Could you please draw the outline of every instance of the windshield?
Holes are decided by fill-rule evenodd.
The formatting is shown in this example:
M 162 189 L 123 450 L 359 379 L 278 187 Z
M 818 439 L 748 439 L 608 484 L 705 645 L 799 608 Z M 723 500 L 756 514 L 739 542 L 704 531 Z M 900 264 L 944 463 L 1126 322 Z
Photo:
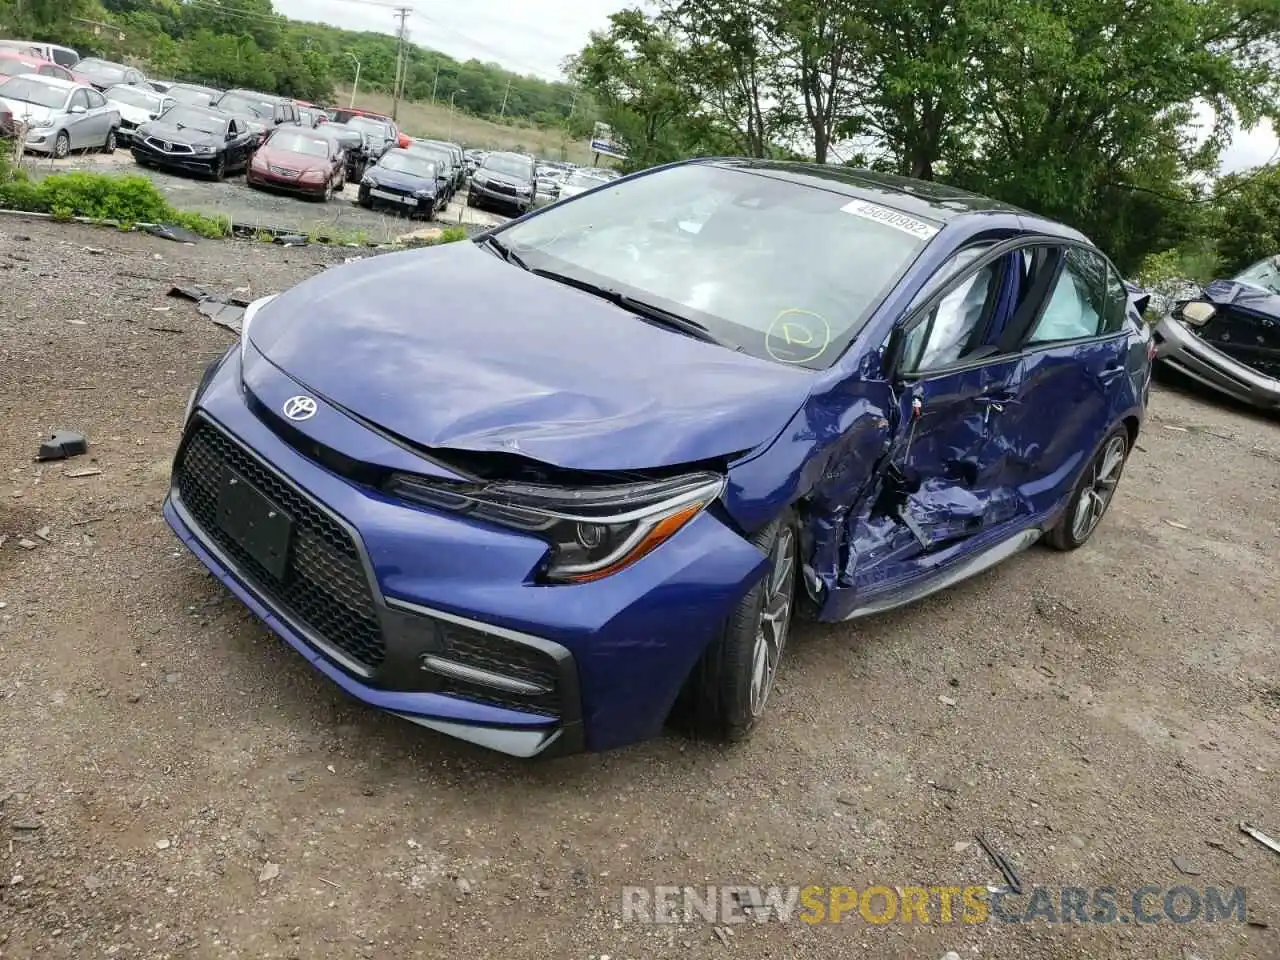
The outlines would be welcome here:
M 41 82 L 36 78 L 25 76 L 11 78 L 0 84 L 0 97 L 52 109 L 60 109 L 64 107 L 71 91 L 64 87 L 54 87 Z
M 368 118 L 357 116 L 353 116 L 347 121 L 347 125 L 385 139 L 391 139 L 393 135 L 388 124 Z
M 402 172 L 434 181 L 438 175 L 437 166 L 434 161 L 420 156 L 415 156 L 405 151 L 396 151 L 386 155 L 378 162 L 377 166 L 390 171 Z
M 661 307 L 706 326 L 716 338 L 756 356 L 813 369 L 828 368 L 856 335 L 869 314 L 898 281 L 938 227 L 846 195 L 749 172 L 699 163 L 664 170 L 612 185 L 546 210 L 495 235 L 531 268 L 563 273 Z
M 121 82 L 125 79 L 125 68 L 105 61 L 91 59 L 80 61 L 76 68 L 77 72 L 92 76 L 98 79 L 114 83 Z
M 246 114 L 261 119 L 271 119 L 274 113 L 273 106 L 269 103 L 263 101 L 229 93 L 224 95 L 218 100 L 216 105 L 218 109 L 228 112 Z
M 329 146 L 327 141 L 319 137 L 302 132 L 278 127 L 278 132 L 269 139 L 268 147 L 272 149 L 290 152 L 320 158 L 327 158 L 329 154 Z
M 210 104 L 215 94 L 188 87 L 174 86 L 169 89 L 168 95 L 182 103 L 191 105 L 206 106 Z
M 1280 257 L 1273 257 L 1253 265 L 1233 278 L 1238 282 L 1260 288 L 1270 293 L 1280 295 Z
M 434 160 L 443 167 L 452 168 L 452 156 L 448 151 L 426 144 L 414 143 L 408 148 L 418 155 L 424 155 Z
M 105 96 L 109 99 L 125 105 L 141 108 L 154 112 L 159 112 L 164 98 L 157 94 L 151 94 L 140 88 L 128 85 L 120 85 L 107 90 Z
M 163 122 L 184 129 L 191 129 L 210 134 L 222 134 L 226 129 L 226 121 L 202 112 L 178 105 L 172 108 L 164 114 Z
M 517 178 L 532 179 L 533 165 L 528 159 L 512 156 L 501 156 L 489 155 L 480 167 L 484 170 Z

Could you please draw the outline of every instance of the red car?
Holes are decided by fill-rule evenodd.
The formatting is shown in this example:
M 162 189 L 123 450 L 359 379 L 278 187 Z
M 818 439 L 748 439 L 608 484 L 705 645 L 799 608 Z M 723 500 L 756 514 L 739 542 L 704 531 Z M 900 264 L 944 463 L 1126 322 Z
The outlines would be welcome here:
M 280 190 L 307 196 L 325 202 L 345 186 L 346 178 L 345 154 L 341 147 L 332 139 L 295 125 L 283 125 L 274 129 L 254 154 L 246 173 L 246 183 L 252 187 Z
M 87 81 L 66 68 L 55 63 L 33 55 L 28 55 L 5 49 L 0 49 L 0 79 L 11 76 L 30 74 L 53 77 L 78 83 L 87 83 Z

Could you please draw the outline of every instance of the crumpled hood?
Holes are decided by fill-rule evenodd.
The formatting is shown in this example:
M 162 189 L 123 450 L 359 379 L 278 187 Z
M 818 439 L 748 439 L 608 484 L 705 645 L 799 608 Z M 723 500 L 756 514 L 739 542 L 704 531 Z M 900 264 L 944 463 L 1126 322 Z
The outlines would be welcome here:
M 812 373 L 759 359 L 656 326 L 594 296 L 523 271 L 467 241 L 436 248 L 381 256 L 325 271 L 265 304 L 249 326 L 251 343 L 305 389 L 423 447 L 513 453 L 568 469 L 623 470 L 661 467 L 704 460 L 758 446 L 777 435 L 809 394 Z
M 31 126 L 42 126 L 51 123 L 56 116 L 60 116 L 62 111 L 53 109 L 22 101 L 5 98 L 0 98 L 0 102 L 7 107 L 15 119 Z
M 1205 295 L 1215 303 L 1233 306 L 1280 319 L 1280 296 L 1258 287 L 1232 280 L 1215 280 L 1204 288 Z

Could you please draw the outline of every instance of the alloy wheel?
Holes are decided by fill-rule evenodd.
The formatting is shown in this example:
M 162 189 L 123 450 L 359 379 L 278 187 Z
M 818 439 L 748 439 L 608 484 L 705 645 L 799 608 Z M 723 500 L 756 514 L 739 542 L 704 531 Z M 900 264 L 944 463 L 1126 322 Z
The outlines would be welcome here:
M 59 159 L 63 159 L 67 157 L 70 151 L 70 139 L 66 131 L 60 131 L 55 138 L 54 151 L 55 158 Z
M 1082 542 L 1090 536 L 1105 512 L 1115 492 L 1125 460 L 1126 442 L 1124 437 L 1118 435 L 1112 437 L 1094 462 L 1090 475 L 1081 491 L 1072 522 L 1071 535 L 1078 542 Z
M 787 525 L 779 531 L 771 553 L 770 571 L 764 584 L 765 594 L 757 623 L 755 642 L 752 655 L 752 669 L 749 693 L 749 706 L 752 717 L 761 717 L 770 694 L 786 642 L 792 611 L 796 573 L 796 551 L 794 531 Z

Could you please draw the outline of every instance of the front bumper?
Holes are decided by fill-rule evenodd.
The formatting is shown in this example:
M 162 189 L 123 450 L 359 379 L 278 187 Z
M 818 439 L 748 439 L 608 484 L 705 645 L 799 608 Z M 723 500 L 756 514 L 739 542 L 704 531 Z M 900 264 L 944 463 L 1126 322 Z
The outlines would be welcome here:
M 1280 409 L 1280 380 L 1265 375 L 1233 359 L 1204 341 L 1171 316 L 1167 315 L 1160 322 L 1155 330 L 1156 358 L 1170 368 L 1202 384 L 1243 402 L 1267 409 Z
M 428 217 L 433 216 L 439 205 L 436 195 L 423 198 L 408 195 L 380 196 L 373 195 L 373 188 L 361 185 L 358 196 L 359 204 L 372 209 L 390 209 L 405 215 Z
M 513 208 L 521 212 L 528 211 L 534 202 L 533 196 L 518 196 L 493 189 L 483 184 L 477 184 L 473 178 L 468 186 L 468 192 L 475 202 L 490 205 L 497 205 Z
M 135 137 L 131 147 L 131 152 L 136 162 L 145 163 L 160 167 L 211 176 L 215 164 L 220 154 L 199 155 L 191 154 L 173 154 L 153 149 Z
M 246 174 L 246 184 L 264 189 L 314 198 L 324 196 L 327 186 L 325 180 L 318 183 L 304 183 L 298 178 L 292 178 L 253 169 L 251 165 Z
M 660 549 L 618 574 L 595 583 L 548 587 L 533 579 L 546 547 L 532 537 L 402 503 L 334 472 L 353 462 L 430 473 L 427 463 L 376 436 L 320 399 L 318 415 L 299 425 L 270 414 L 303 389 L 263 359 L 251 360 L 243 392 L 238 354 L 233 352 L 204 387 L 178 453 L 164 516 L 186 545 L 242 602 L 322 673 L 357 699 L 432 729 L 520 757 L 612 748 L 658 734 L 689 672 L 732 608 L 764 571 L 766 560 L 758 550 L 710 513 L 703 513 Z M 289 570 L 277 581 L 220 528 L 212 487 L 221 463 L 270 496 L 297 525 Z

